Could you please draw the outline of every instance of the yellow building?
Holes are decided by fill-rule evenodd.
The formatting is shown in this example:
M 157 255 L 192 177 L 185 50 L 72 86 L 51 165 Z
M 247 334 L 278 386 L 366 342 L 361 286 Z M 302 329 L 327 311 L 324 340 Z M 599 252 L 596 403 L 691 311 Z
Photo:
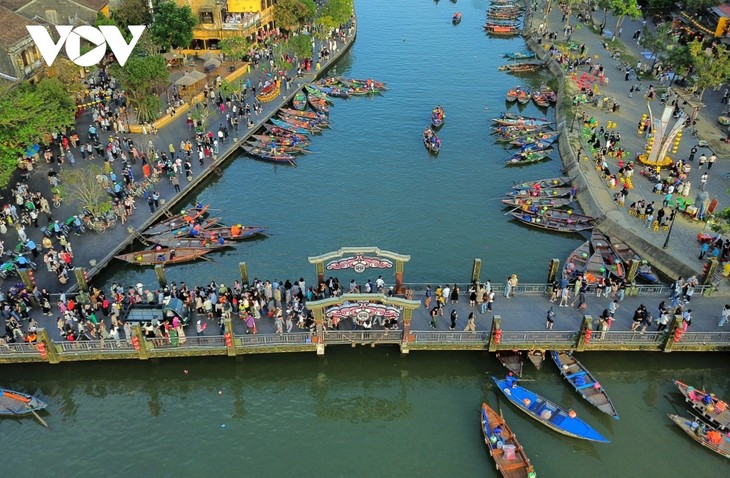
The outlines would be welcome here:
M 254 41 L 261 39 L 273 29 L 273 13 L 275 0 L 175 0 L 178 6 L 190 6 L 193 13 L 197 18 L 198 22 L 193 31 L 194 38 L 192 48 L 196 50 L 218 49 L 218 43 L 221 39 L 240 36 L 248 37 Z

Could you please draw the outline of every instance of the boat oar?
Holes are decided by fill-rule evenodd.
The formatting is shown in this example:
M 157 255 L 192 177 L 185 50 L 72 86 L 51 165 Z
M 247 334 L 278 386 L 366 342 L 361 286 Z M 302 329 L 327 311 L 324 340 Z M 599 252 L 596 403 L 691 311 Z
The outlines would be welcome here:
M 668 395 L 665 394 L 664 396 L 670 404 L 674 410 L 677 415 L 680 415 L 680 413 L 675 404 L 675 401 L 671 399 Z
M 44 427 L 48 429 L 50 428 L 48 424 L 38 415 L 36 411 L 31 409 L 30 411 L 34 416 Z
M 510 214 L 515 211 L 516 211 L 521 208 L 520 207 L 516 207 L 507 212 L 503 214 L 505 216 Z

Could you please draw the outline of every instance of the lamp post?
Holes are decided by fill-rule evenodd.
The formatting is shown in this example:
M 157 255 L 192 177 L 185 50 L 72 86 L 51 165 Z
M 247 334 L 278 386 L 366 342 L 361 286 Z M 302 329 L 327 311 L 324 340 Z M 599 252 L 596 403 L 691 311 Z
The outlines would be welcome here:
M 670 220 L 670 224 L 667 236 L 662 247 L 665 251 L 668 248 L 669 240 L 672 232 L 673 226 L 678 210 L 678 206 L 675 205 L 675 206 L 671 215 Z

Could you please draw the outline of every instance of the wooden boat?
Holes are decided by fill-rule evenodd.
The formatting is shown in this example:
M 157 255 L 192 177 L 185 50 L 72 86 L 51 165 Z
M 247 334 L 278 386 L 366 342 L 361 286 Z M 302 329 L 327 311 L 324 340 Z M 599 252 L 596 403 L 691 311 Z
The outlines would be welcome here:
M 619 417 L 613 404 L 605 390 L 585 366 L 575 359 L 571 352 L 551 351 L 551 356 L 560 373 L 581 396 L 592 405 L 617 420 Z
M 553 150 L 552 147 L 538 151 L 527 151 L 519 152 L 510 157 L 505 160 L 506 166 L 511 166 L 531 164 L 545 160 Z
M 509 90 L 506 94 L 505 100 L 508 102 L 516 102 L 521 90 L 518 86 L 517 88 L 513 88 Z
M 521 125 L 516 124 L 514 125 L 506 125 L 496 126 L 492 127 L 492 134 L 505 135 L 525 135 L 539 133 L 545 130 L 549 126 L 543 126 Z
M 294 133 L 303 134 L 307 134 L 313 132 L 308 130 L 291 124 L 282 120 L 274 118 L 271 118 L 270 120 L 272 124 L 279 127 L 283 129 L 287 129 Z
M 513 190 L 523 190 L 538 189 L 538 190 L 554 188 L 565 187 L 570 188 L 572 178 L 565 176 L 561 176 L 559 177 L 549 178 L 527 181 L 513 185 Z
M 291 138 L 296 138 L 301 141 L 309 141 L 309 137 L 304 133 L 295 133 L 294 131 L 267 123 L 264 123 L 264 128 L 272 134 L 277 136 Z
M 704 391 L 700 391 L 678 380 L 674 380 L 675 385 L 684 396 L 687 402 L 700 414 L 712 424 L 723 430 L 730 430 L 730 409 L 728 409 L 727 403 Z M 709 404 L 704 404 L 703 399 L 706 395 L 710 395 L 711 401 Z
M 224 248 L 230 246 L 230 244 L 223 242 L 216 242 L 207 238 L 193 237 L 178 237 L 173 235 L 161 234 L 147 239 L 151 242 L 160 246 L 170 248 L 207 248 L 212 250 Z
M 433 128 L 439 128 L 443 125 L 445 118 L 445 112 L 441 106 L 438 106 L 432 110 L 431 117 L 431 123 Z
M 0 388 L 0 415 L 6 415 L 17 416 L 36 412 L 46 408 L 47 404 L 38 398 L 21 392 Z
M 510 197 L 531 197 L 535 198 L 540 197 L 545 197 L 556 198 L 569 196 L 571 188 L 567 187 L 558 187 L 554 188 L 542 188 L 538 189 L 534 188 L 524 189 L 517 189 L 504 193 Z
M 306 109 L 307 103 L 307 95 L 301 90 L 297 92 L 292 101 L 293 108 L 296 110 L 302 111 Z
M 520 73 L 533 72 L 538 70 L 544 68 L 544 63 L 514 63 L 510 64 L 502 65 L 498 67 L 498 71 L 506 71 L 514 73 Z
M 551 147 L 554 141 L 550 140 L 544 141 L 539 140 L 521 144 L 511 144 L 511 146 L 519 146 L 520 150 L 519 151 L 520 153 L 527 152 L 544 152 L 549 150 L 552 151 Z
M 325 93 L 315 84 L 306 84 L 305 89 L 309 97 L 313 96 L 321 99 L 325 101 L 328 105 L 334 104 L 333 100 Z
M 192 223 L 198 222 L 207 212 L 209 208 L 209 204 L 202 207 L 189 209 L 182 214 L 175 215 L 152 226 L 145 230 L 142 234 L 149 236 L 169 232 Z
M 220 240 L 221 238 L 226 241 L 239 241 L 251 238 L 265 233 L 265 231 L 269 228 L 265 226 L 245 226 L 238 224 L 234 227 L 221 227 L 211 228 L 201 231 L 198 237 L 211 240 Z
M 300 111 L 295 109 L 285 108 L 280 108 L 279 112 L 286 114 L 287 116 L 298 117 L 304 119 L 315 120 L 329 122 L 328 118 L 324 115 L 320 113 L 309 111 Z
M 426 128 L 423 133 L 423 141 L 424 145 L 429 152 L 433 154 L 437 154 L 440 152 L 441 142 L 434 131 L 430 128 Z
M 316 111 L 320 112 L 324 114 L 329 114 L 329 107 L 325 99 L 309 94 L 307 100 L 311 107 Z
M 492 377 L 493 380 L 509 401 L 531 417 L 546 426 L 559 433 L 576 438 L 603 443 L 610 442 L 577 416 L 574 411 L 565 408 L 552 401 L 518 385 L 509 386 L 509 381 Z
M 496 36 L 515 36 L 520 34 L 520 30 L 514 26 L 490 25 L 485 25 L 484 28 L 488 34 Z
M 495 353 L 497 358 L 500 362 L 505 367 L 514 374 L 519 377 L 522 375 L 523 365 L 522 351 L 507 351 L 500 351 Z
M 530 206 L 534 205 L 540 208 L 544 207 L 553 208 L 558 208 L 568 206 L 574 202 L 574 201 L 569 198 L 536 197 L 526 196 L 528 197 L 513 197 L 501 200 L 504 205 L 515 208 L 520 208 L 525 205 Z
M 268 134 L 270 135 L 253 135 L 250 137 L 257 141 L 266 143 L 270 143 L 274 142 L 278 145 L 291 146 L 307 146 L 311 143 L 307 137 L 299 138 L 301 137 L 290 137 L 274 135 Z
M 462 15 L 460 12 L 456 12 L 453 16 L 452 18 L 452 22 L 454 25 L 458 25 L 461 21 L 462 17 Z
M 276 82 L 269 82 L 269 83 L 264 85 L 264 86 L 258 94 L 257 92 L 256 98 L 261 102 L 269 102 L 277 98 L 280 92 L 280 85 Z
M 531 90 L 529 89 L 523 89 L 520 93 L 517 98 L 518 103 L 524 105 L 530 102 L 531 98 Z
M 533 90 L 532 94 L 532 98 L 536 105 L 543 108 L 547 108 L 550 106 L 550 102 L 547 97 L 547 96 L 543 94 L 540 90 Z
M 288 164 L 295 165 L 296 157 L 290 154 L 272 151 L 272 149 L 266 149 L 243 144 L 241 147 L 249 156 L 265 161 L 280 164 Z
M 547 85 L 543 84 L 539 89 L 539 91 L 548 101 L 548 102 L 553 104 L 557 102 L 557 95 L 555 91 Z
M 534 118 L 518 117 L 511 117 L 507 115 L 501 115 L 504 117 L 494 118 L 491 120 L 501 126 L 536 126 L 545 127 L 553 124 L 553 122 L 551 121 Z M 520 92 L 515 95 L 518 102 L 520 98 L 527 97 L 529 102 L 530 93 L 529 90 L 519 90 Z
M 564 264 L 563 269 L 563 278 L 570 280 L 584 274 L 590 257 L 590 241 L 585 241 L 569 255 Z
M 616 254 L 605 235 L 594 229 L 591 234 L 591 245 L 595 253 L 600 254 L 604 262 L 606 268 L 611 274 L 620 279 L 625 279 L 625 269 L 623 263 Z
M 715 428 L 705 426 L 703 434 L 702 429 L 702 425 L 698 420 L 694 420 L 677 415 L 667 413 L 668 417 L 681 429 L 695 441 L 714 452 L 730 459 L 730 436 Z
M 386 84 L 372 79 L 366 79 L 344 78 L 340 77 L 339 79 L 342 84 L 349 87 L 354 88 L 363 88 L 368 89 L 374 92 L 386 91 L 388 89 Z
M 509 142 L 513 146 L 517 146 L 522 147 L 531 144 L 543 144 L 552 145 L 558 138 L 558 132 L 546 132 L 544 133 L 539 133 L 532 135 L 521 136 Z
M 328 86 L 321 86 L 317 85 L 320 91 L 326 94 L 330 97 L 334 97 L 346 99 L 351 97 L 353 89 L 344 87 Z
M 490 406 L 483 402 L 481 414 L 481 428 L 484 441 L 489 450 L 490 456 L 494 459 L 496 466 L 503 478 L 531 478 L 536 476 L 534 469 L 522 446 L 501 415 L 497 414 Z
M 193 261 L 210 252 L 211 248 L 188 248 L 184 247 L 178 248 L 163 248 L 159 246 L 153 250 L 141 251 L 114 256 L 116 258 L 122 260 L 131 264 L 143 266 L 145 265 L 174 264 Z
M 624 242 L 614 238 L 614 239 L 609 240 L 615 253 L 623 263 L 626 270 L 628 270 L 632 259 L 639 260 L 640 262 L 636 276 L 642 280 L 651 284 L 657 284 L 661 283 L 657 274 L 651 266 L 637 253 Z
M 312 152 L 304 147 L 305 146 L 294 144 L 290 144 L 284 145 L 274 140 L 270 141 L 248 140 L 246 144 L 253 147 L 258 148 L 271 150 L 275 148 L 278 152 L 289 154 L 299 154 L 310 153 Z
M 544 363 L 545 357 L 545 351 L 541 350 L 531 350 L 527 352 L 527 356 L 530 361 L 535 367 L 539 371 Z
M 523 60 L 535 58 L 535 53 L 528 51 L 520 51 L 518 52 L 504 53 L 502 57 L 512 60 Z
M 312 120 L 304 118 L 292 116 L 281 112 L 276 113 L 280 119 L 294 126 L 299 127 L 312 133 L 321 133 L 322 129 L 323 128 L 328 126 L 328 123 L 317 120 Z
M 544 217 L 527 211 L 513 211 L 509 214 L 519 221 L 527 225 L 538 228 L 557 232 L 574 233 L 590 229 L 594 227 L 594 223 L 569 223 L 562 221 L 557 221 L 548 217 Z

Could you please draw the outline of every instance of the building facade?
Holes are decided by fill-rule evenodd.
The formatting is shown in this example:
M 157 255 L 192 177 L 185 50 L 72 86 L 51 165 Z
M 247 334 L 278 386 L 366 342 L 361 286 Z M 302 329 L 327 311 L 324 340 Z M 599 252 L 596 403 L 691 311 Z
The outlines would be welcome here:
M 12 81 L 32 78 L 42 66 L 41 56 L 25 27 L 27 25 L 38 25 L 38 23 L 30 20 L 18 14 L 7 8 L 0 6 L 0 78 Z
M 241 36 L 247 37 L 253 41 L 262 38 L 272 30 L 274 24 L 273 15 L 275 0 L 175 0 L 178 6 L 188 5 L 198 20 L 198 24 L 193 28 L 194 39 L 191 48 L 195 50 L 218 49 L 218 44 L 222 39 Z

